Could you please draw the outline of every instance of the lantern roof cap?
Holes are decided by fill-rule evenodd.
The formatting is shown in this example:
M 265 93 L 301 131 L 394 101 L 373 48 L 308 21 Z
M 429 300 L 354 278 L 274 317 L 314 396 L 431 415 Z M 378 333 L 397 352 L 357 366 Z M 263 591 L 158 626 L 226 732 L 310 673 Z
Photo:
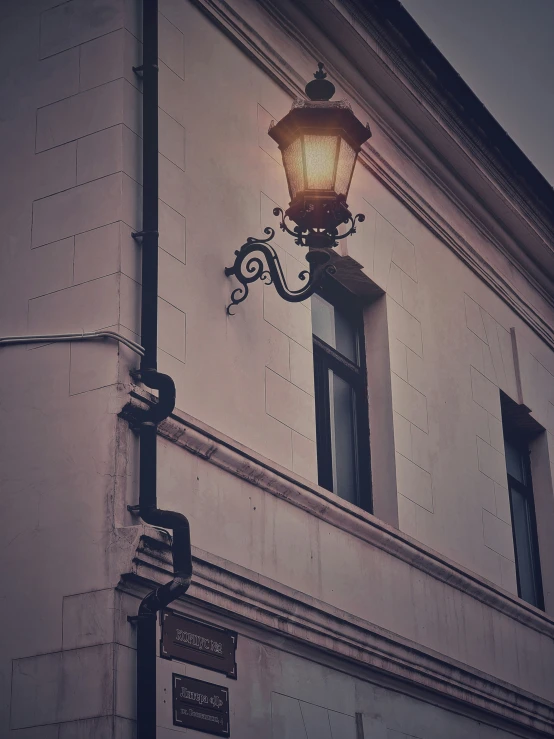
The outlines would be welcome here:
M 350 105 L 347 101 L 316 101 L 299 99 L 295 100 L 289 113 L 277 123 L 270 126 L 268 134 L 282 149 L 289 145 L 301 132 L 336 132 L 345 137 L 357 151 L 366 140 L 372 136 L 368 125 L 363 125 L 354 114 Z

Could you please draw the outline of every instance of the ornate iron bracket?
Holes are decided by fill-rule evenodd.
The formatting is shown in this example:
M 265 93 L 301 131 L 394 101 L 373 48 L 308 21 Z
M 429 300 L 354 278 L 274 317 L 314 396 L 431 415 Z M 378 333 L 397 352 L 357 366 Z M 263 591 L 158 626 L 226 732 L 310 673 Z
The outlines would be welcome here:
M 339 224 L 350 224 L 350 228 L 340 235 L 337 228 L 318 229 L 310 228 L 304 228 L 300 225 L 290 228 L 287 224 L 288 213 L 283 212 L 282 208 L 273 208 L 273 215 L 281 217 L 280 229 L 294 237 L 295 243 L 300 246 L 312 248 L 330 248 L 338 246 L 339 241 L 357 232 L 356 224 L 365 220 L 365 214 L 359 214 L 352 216 L 345 203 L 338 201 L 333 209 L 328 204 L 323 211 Z M 309 209 L 314 206 L 308 206 L 308 208 L 296 213 L 295 217 L 302 223 L 309 215 Z
M 231 302 L 226 309 L 228 315 L 234 315 L 231 309 L 245 300 L 249 292 L 249 285 L 259 279 L 267 285 L 274 285 L 280 297 L 289 302 L 300 302 L 310 297 L 319 286 L 325 274 L 335 274 L 336 268 L 330 263 L 331 255 L 331 248 L 338 245 L 338 241 L 356 232 L 356 222 L 362 222 L 366 219 L 362 213 L 352 217 L 349 213 L 344 222 L 350 222 L 351 226 L 347 232 L 339 235 L 337 230 L 329 231 L 304 231 L 298 226 L 291 230 L 286 223 L 286 217 L 281 208 L 275 208 L 273 214 L 281 216 L 280 228 L 295 238 L 295 244 L 310 247 L 305 257 L 310 269 L 300 271 L 298 278 L 307 283 L 297 290 L 291 290 L 288 286 L 277 252 L 269 242 L 275 237 L 275 230 L 269 226 L 263 229 L 268 238 L 249 237 L 239 250 L 235 251 L 235 261 L 232 267 L 225 268 L 225 276 L 234 275 L 242 285 L 231 292 Z

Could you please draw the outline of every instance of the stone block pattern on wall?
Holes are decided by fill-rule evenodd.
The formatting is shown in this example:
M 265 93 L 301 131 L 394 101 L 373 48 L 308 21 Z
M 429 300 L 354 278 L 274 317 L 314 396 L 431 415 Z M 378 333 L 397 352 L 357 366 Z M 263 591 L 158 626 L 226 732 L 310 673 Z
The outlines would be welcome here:
M 365 222 L 359 239 L 365 242 L 366 253 L 363 259 L 365 271 L 386 293 L 396 465 L 399 525 L 402 531 L 425 541 L 425 530 L 434 510 L 433 482 L 431 472 L 428 411 L 427 404 L 427 377 L 421 325 L 421 310 L 415 245 L 410 241 L 366 201 L 364 201 Z
M 39 57 L 43 59 L 110 33 L 121 28 L 125 28 L 138 38 L 140 37 L 140 16 L 136 4 L 127 0 L 72 0 L 47 9 L 40 16 L 40 27 Z
M 11 699 L 11 728 L 19 730 L 22 736 L 34 736 L 33 727 L 40 727 L 40 737 L 124 737 L 133 737 L 136 708 L 133 681 L 128 678 L 135 672 L 135 653 L 131 630 L 126 619 L 129 609 L 135 606 L 111 588 L 68 596 L 63 599 L 61 628 L 63 641 L 61 651 L 14 660 Z
M 470 381 L 472 397 L 471 416 L 476 437 L 476 462 L 475 481 L 476 489 L 481 496 L 483 523 L 482 534 L 488 565 L 488 577 L 510 592 L 517 593 L 511 520 L 504 447 L 500 400 L 501 389 L 514 399 L 518 398 L 516 375 L 510 332 L 503 327 L 471 297 L 465 294 L 464 298 L 467 333 Z
M 12 728 L 19 729 L 46 724 L 57 723 L 110 714 L 113 710 L 113 644 L 96 646 L 20 659 L 14 662 L 12 689 Z M 28 695 L 34 695 L 30 706 Z
M 266 412 L 290 430 L 291 464 L 293 471 L 312 481 L 317 481 L 313 360 L 312 347 L 311 306 L 309 300 L 298 304 L 289 303 L 280 298 L 272 287 L 263 290 L 263 314 L 270 336 L 266 364 Z M 266 189 L 270 191 L 273 198 L 262 190 L 260 194 L 260 226 L 262 230 L 269 225 L 277 233 L 272 243 L 280 258 L 288 284 L 295 289 L 300 285 L 298 275 L 307 266 L 301 262 L 302 252 L 291 237 L 278 230 L 278 219 L 272 214 L 275 207 L 285 208 L 288 201 L 285 188 L 277 184 L 280 176 L 282 186 L 285 180 L 281 157 L 277 146 L 267 133 L 271 121 L 279 119 L 258 103 L 257 117 L 258 129 L 258 142 L 261 154 L 262 171 Z M 268 187 L 274 174 L 277 182 L 273 188 Z
M 356 739 L 357 735 L 355 717 L 335 711 L 281 694 L 273 692 L 271 698 L 272 727 L 274 736 L 285 737 L 293 737 L 297 739 Z
M 170 374 L 176 382 L 178 403 L 184 380 L 186 355 L 187 327 L 185 307 L 186 259 L 186 140 L 184 124 L 185 118 L 185 46 L 183 33 L 160 8 L 159 19 L 159 101 L 158 121 L 159 129 L 159 291 L 158 342 L 160 371 Z
M 140 64 L 142 55 L 139 5 L 128 0 L 94 1 L 73 0 L 42 12 L 40 26 L 40 66 L 46 77 L 56 76 L 59 84 L 41 99 L 36 118 L 34 201 L 32 207 L 32 250 L 28 324 L 32 331 L 77 331 L 111 327 L 138 341 L 139 318 L 140 247 L 130 235 L 141 228 L 142 139 L 142 105 L 141 82 L 131 68 Z M 184 176 L 185 162 L 185 132 L 183 127 L 185 59 L 183 33 L 160 13 L 160 264 L 160 360 L 181 365 L 185 358 L 185 317 L 182 301 L 183 272 L 185 260 Z M 100 387 L 128 378 L 128 361 L 137 362 L 123 349 L 124 363 L 106 346 L 74 345 L 71 352 L 71 395 Z
M 536 420 L 546 429 L 549 434 L 554 434 L 554 362 L 548 362 L 548 357 L 544 355 L 536 356 L 532 353 L 528 353 L 521 359 L 525 359 L 525 364 L 522 369 L 523 397 L 523 402 L 530 407 Z

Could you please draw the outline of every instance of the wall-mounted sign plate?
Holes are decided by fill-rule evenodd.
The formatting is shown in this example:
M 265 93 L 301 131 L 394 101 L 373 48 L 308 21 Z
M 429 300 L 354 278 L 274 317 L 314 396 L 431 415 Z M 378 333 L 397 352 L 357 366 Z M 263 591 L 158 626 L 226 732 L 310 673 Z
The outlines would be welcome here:
M 237 633 L 183 616 L 172 611 L 162 611 L 161 621 L 162 625 L 161 656 L 167 659 L 177 659 L 222 673 L 229 677 L 236 679 L 237 675 L 236 656 Z
M 189 728 L 219 736 L 230 737 L 229 712 L 229 692 L 227 688 L 173 673 L 172 677 L 173 687 L 173 725 Z

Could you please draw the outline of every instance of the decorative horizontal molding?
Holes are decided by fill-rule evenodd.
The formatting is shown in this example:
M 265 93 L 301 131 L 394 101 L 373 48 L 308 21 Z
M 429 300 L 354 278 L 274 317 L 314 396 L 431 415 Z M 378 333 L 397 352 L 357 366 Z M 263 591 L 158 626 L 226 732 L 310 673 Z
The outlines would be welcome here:
M 405 46 L 396 33 L 372 23 L 368 5 L 358 0 L 341 0 L 337 3 L 330 0 L 303 0 L 298 4 L 303 6 L 311 22 L 316 24 L 326 6 L 341 16 L 372 53 L 372 62 L 382 68 L 401 87 L 422 102 L 434 126 L 443 130 L 472 161 L 476 171 L 480 171 L 504 204 L 541 239 L 544 253 L 554 257 L 554 231 L 551 221 L 547 223 L 537 210 L 533 200 L 524 199 L 513 185 L 513 179 L 497 164 L 491 151 L 466 126 L 448 96 L 443 94 L 436 82 L 423 77 L 407 60 Z M 525 277 L 547 302 L 554 306 L 554 298 L 519 262 L 514 259 L 501 243 L 443 182 L 437 174 L 435 165 L 430 166 L 415 152 L 389 123 L 368 102 L 347 77 L 328 63 L 328 68 L 344 90 L 378 125 L 385 137 L 449 200 L 458 208 L 482 236 L 493 244 L 521 275 Z M 283 13 L 276 9 L 274 0 L 257 0 L 295 42 L 317 59 L 322 52 L 306 38 Z M 369 141 L 364 146 L 360 160 L 372 169 L 375 164 L 374 157 L 410 192 L 420 196 L 391 165 L 384 159 Z M 422 197 L 423 202 L 445 227 L 467 244 L 464 240 Z M 328 25 L 325 29 L 331 42 L 336 29 Z
M 451 561 L 365 511 L 269 460 L 181 411 L 177 411 L 158 426 L 158 434 L 189 452 L 291 504 L 306 511 L 337 528 L 388 553 L 415 568 L 467 594 L 533 629 L 554 638 L 554 621 L 543 612 L 493 585 L 476 574 Z M 132 391 L 130 402 L 119 415 L 134 425 L 144 403 L 153 402 L 153 396 Z
M 506 167 L 506 161 L 499 158 L 497 151 L 493 149 L 483 136 L 483 131 L 476 131 L 475 123 L 469 125 L 460 113 L 461 108 L 459 104 L 453 102 L 453 97 L 437 79 L 434 71 L 428 70 L 426 75 L 413 64 L 413 51 L 411 60 L 404 39 L 400 40 L 399 33 L 391 33 L 387 22 L 376 21 L 367 4 L 360 0 L 341 0 L 333 6 L 346 18 L 351 25 L 376 41 L 388 59 L 387 65 L 393 74 L 406 80 L 410 88 L 417 91 L 419 97 L 433 113 L 433 117 L 457 139 L 463 148 L 471 152 L 471 156 L 487 175 L 490 181 L 505 200 L 510 201 L 519 209 L 520 214 L 544 239 L 546 249 L 552 252 L 553 248 L 554 233 L 551 222 L 545 222 L 544 213 L 537 205 L 536 196 L 530 196 L 528 191 L 517 186 L 513 173 Z
M 362 148 L 360 161 L 417 218 L 443 243 L 451 250 L 511 308 L 550 348 L 554 349 L 554 327 L 534 307 L 524 300 L 516 289 L 454 229 L 406 179 L 369 143 Z M 393 66 L 400 63 L 399 53 L 393 53 L 390 40 L 387 46 L 391 61 L 386 64 L 381 57 L 376 57 L 376 62 L 384 65 L 403 86 L 424 96 L 434 118 L 448 128 L 451 136 L 475 163 L 476 168 L 486 172 L 486 177 L 512 211 L 543 240 L 552 235 L 535 213 L 531 214 L 526 202 L 522 200 L 500 171 L 482 151 L 482 147 L 471 138 L 453 112 L 441 104 L 413 73 L 408 74 L 405 62 L 399 68 L 401 75 L 394 73 Z M 303 96 L 303 80 L 279 53 L 243 18 L 223 0 L 193 0 L 224 32 L 291 96 Z M 432 168 L 425 164 L 380 115 L 370 107 L 351 83 L 339 71 L 329 68 L 347 93 L 366 114 L 378 122 L 381 131 L 396 149 L 437 188 L 444 197 L 460 210 L 482 237 L 489 241 L 542 298 L 548 304 L 554 308 L 554 298 L 520 262 L 516 260 L 482 222 L 463 205 Z M 295 27 L 271 0 L 258 0 L 281 30 L 315 58 L 321 58 L 321 51 Z M 380 43 L 384 43 L 383 34 L 365 24 L 363 28 L 369 34 L 373 33 Z M 351 20 L 361 28 L 362 22 L 358 13 Z M 545 242 L 545 248 L 552 250 Z
M 191 0 L 191 2 L 200 8 L 235 43 L 287 92 L 296 97 L 304 97 L 304 90 L 305 82 L 302 78 L 273 47 L 224 0 Z
M 493 715 L 504 728 L 514 725 L 527 736 L 554 736 L 554 704 L 523 691 L 505 682 L 424 648 L 361 619 L 208 553 L 193 549 L 193 578 L 189 592 L 171 607 L 188 614 L 193 607 L 197 616 L 207 610 L 233 620 L 235 628 L 240 631 L 239 623 L 247 627 L 247 636 L 270 643 L 278 636 L 277 647 L 292 652 L 298 652 L 301 644 L 318 662 L 332 657 L 343 662 L 342 669 L 383 685 L 388 681 L 397 690 L 418 688 L 435 702 L 437 694 L 455 704 L 455 711 L 474 716 L 486 711 L 488 722 Z M 123 576 L 120 589 L 141 598 L 146 589 L 168 581 L 172 575 L 171 558 L 168 542 L 161 532 L 151 529 L 152 536 L 143 536 L 134 557 L 132 571 Z

